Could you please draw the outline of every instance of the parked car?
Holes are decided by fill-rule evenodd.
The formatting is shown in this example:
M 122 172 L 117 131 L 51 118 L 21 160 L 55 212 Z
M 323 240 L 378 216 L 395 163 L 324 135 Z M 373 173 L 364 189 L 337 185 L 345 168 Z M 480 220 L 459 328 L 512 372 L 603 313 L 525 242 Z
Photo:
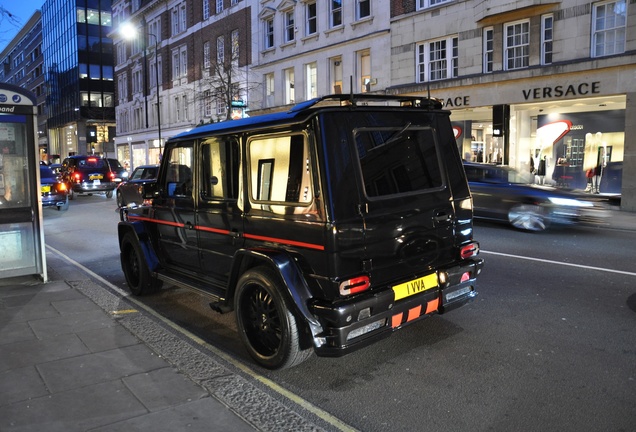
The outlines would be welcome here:
M 62 164 L 62 177 L 64 181 L 69 189 L 69 199 L 73 199 L 75 194 L 90 194 L 101 193 L 105 194 L 107 198 L 112 198 L 114 190 L 118 184 L 114 181 L 115 173 L 111 170 L 107 161 L 97 156 L 76 155 L 65 158 Z
M 530 173 L 526 175 L 508 166 L 464 162 L 464 166 L 473 198 L 474 217 L 506 222 L 519 229 L 529 231 L 541 231 L 553 224 L 569 225 L 576 224 L 604 224 L 609 216 L 607 202 L 607 198 L 588 194 L 581 191 L 570 190 L 543 185 L 532 184 L 533 177 Z
M 117 183 L 121 183 L 119 182 L 126 181 L 129 177 L 129 173 L 123 165 L 117 159 L 111 158 L 106 158 L 112 172 L 115 173 L 114 180 Z
M 264 368 L 279 369 L 299 364 L 314 352 L 320 356 L 341 356 L 367 346 L 431 315 L 448 312 L 471 301 L 476 295 L 476 282 L 483 265 L 473 233 L 471 198 L 449 117 L 439 101 L 420 97 L 338 94 L 299 103 L 288 111 L 201 126 L 171 138 L 165 145 L 157 181 L 143 186 L 151 205 L 122 208 L 118 232 L 121 265 L 130 291 L 137 296 L 158 290 L 163 283 L 205 293 L 214 299 L 210 306 L 219 313 L 235 312 L 238 334 L 250 356 Z
M 66 211 L 69 207 L 69 195 L 67 186 L 55 172 L 48 165 L 40 165 L 40 185 L 42 205 L 44 207 L 54 207 L 61 211 Z
M 143 196 L 143 188 L 145 184 L 156 181 L 159 168 L 159 165 L 143 165 L 135 168 L 129 178 L 119 184 L 116 190 L 116 199 L 118 207 L 123 207 L 129 205 L 142 205 L 148 201 Z

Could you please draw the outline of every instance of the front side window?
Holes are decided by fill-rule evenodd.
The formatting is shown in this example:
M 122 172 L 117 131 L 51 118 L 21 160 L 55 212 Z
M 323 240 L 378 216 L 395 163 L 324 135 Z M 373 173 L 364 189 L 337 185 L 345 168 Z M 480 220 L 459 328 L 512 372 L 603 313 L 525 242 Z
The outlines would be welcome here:
M 192 197 L 192 188 L 193 172 L 192 170 L 194 158 L 192 143 L 187 143 L 183 145 L 172 149 L 166 155 L 168 159 L 167 172 L 165 176 L 165 183 L 162 185 L 168 196 L 175 197 Z
M 506 70 L 511 70 L 529 67 L 529 62 L 530 26 L 529 21 L 523 21 L 505 25 L 504 36 L 504 64 Z
M 592 57 L 600 57 L 609 55 L 625 53 L 626 30 L 627 12 L 625 0 L 617 0 L 619 1 L 605 2 L 594 5 L 592 20 Z
M 342 0 L 330 0 L 330 23 L 332 28 L 342 25 Z
M 456 78 L 458 75 L 458 37 L 438 40 L 417 45 L 417 76 L 418 82 L 423 82 L 441 80 L 451 78 Z
M 361 169 L 366 196 L 371 199 L 438 189 L 443 188 L 444 184 L 438 156 L 438 147 L 434 131 L 429 127 L 414 127 L 408 122 L 402 127 L 361 128 L 354 131 L 357 151 Z

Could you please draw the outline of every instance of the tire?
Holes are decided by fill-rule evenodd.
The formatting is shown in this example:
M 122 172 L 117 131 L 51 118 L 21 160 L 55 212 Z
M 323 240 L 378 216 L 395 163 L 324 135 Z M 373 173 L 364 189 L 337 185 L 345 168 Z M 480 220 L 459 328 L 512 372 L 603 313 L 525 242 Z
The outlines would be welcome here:
M 125 206 L 125 204 L 121 191 L 118 190 L 116 194 L 116 198 L 117 206 L 120 208 Z
M 162 282 L 157 279 L 152 277 L 140 244 L 134 233 L 130 232 L 125 234 L 120 247 L 121 252 L 120 257 L 122 269 L 127 283 L 132 294 L 137 296 L 151 294 L 161 288 Z
M 311 356 L 312 349 L 301 350 L 299 329 L 295 317 L 289 309 L 287 301 L 280 290 L 280 284 L 279 279 L 273 271 L 266 267 L 260 267 L 246 271 L 239 279 L 234 299 L 238 332 L 251 357 L 259 364 L 268 369 L 282 369 L 291 367 L 301 363 Z
M 542 207 L 538 205 L 528 204 L 520 204 L 515 206 L 509 211 L 508 218 L 511 225 L 516 228 L 527 231 L 538 232 L 543 231 L 548 228 L 548 220 L 546 210 Z
M 109 190 L 111 191 L 106 192 L 106 197 L 107 199 L 111 199 L 113 196 L 113 190 Z

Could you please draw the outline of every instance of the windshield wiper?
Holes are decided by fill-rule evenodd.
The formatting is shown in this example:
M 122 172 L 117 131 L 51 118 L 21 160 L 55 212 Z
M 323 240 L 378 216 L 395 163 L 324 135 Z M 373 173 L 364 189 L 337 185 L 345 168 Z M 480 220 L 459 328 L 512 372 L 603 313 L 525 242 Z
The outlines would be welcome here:
M 410 127 L 412 123 L 408 122 L 403 128 L 396 132 L 383 143 L 383 145 L 387 145 L 400 139 L 405 131 Z

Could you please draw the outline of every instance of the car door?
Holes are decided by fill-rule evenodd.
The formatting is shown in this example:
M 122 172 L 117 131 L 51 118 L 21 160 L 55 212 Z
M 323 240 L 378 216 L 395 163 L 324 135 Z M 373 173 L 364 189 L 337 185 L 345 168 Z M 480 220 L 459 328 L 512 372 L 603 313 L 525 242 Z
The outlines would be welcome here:
M 168 162 L 162 165 L 161 182 L 158 186 L 158 196 L 153 199 L 153 209 L 156 223 L 158 247 L 161 251 L 160 256 L 165 266 L 174 271 L 200 272 L 200 265 L 197 236 L 195 228 L 195 203 L 193 189 L 194 148 L 192 141 L 187 141 L 166 147 L 164 157 Z
M 449 160 L 449 146 L 454 145 L 452 141 L 440 142 L 435 123 L 429 125 L 423 118 L 409 120 L 401 118 L 395 125 L 357 128 L 354 132 L 355 145 L 354 150 L 359 163 L 359 180 L 361 184 L 358 200 L 359 214 L 363 221 L 364 260 L 373 266 L 372 279 L 376 284 L 391 283 L 397 275 L 421 275 L 429 269 L 454 260 L 455 234 L 456 219 L 451 188 L 447 177 L 445 163 Z
M 225 286 L 231 269 L 233 256 L 237 249 L 241 248 L 244 240 L 243 229 L 242 211 L 239 205 L 239 182 L 240 156 L 238 139 L 230 138 L 210 138 L 202 141 L 199 147 L 200 151 L 198 159 L 200 163 L 198 171 L 199 177 L 197 194 L 197 229 L 201 259 L 201 267 L 203 273 L 221 286 Z

